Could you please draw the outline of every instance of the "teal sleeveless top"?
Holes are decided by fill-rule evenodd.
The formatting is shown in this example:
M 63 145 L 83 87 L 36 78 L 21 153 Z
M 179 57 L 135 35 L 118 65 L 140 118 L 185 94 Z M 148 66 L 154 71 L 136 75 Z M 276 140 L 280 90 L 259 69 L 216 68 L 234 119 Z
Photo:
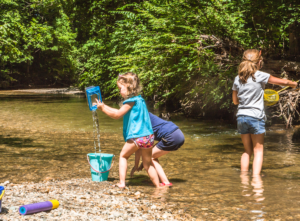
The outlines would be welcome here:
M 134 102 L 134 106 L 124 115 L 123 120 L 123 136 L 125 141 L 126 141 L 132 138 L 137 138 L 147 136 L 153 134 L 152 126 L 151 123 L 148 111 L 146 105 L 145 101 L 140 95 L 129 98 L 122 103 L 124 104 Z

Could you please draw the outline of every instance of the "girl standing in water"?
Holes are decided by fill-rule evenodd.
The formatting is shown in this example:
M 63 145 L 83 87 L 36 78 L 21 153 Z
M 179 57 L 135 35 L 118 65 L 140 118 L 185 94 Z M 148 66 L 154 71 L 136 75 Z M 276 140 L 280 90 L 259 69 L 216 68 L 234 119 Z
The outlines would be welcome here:
M 266 118 L 264 108 L 264 90 L 267 83 L 285 86 L 289 86 L 293 88 L 297 87 L 297 82 L 293 82 L 289 80 L 277 78 L 265 72 L 259 71 L 262 67 L 263 63 L 263 57 L 261 56 L 261 52 L 255 49 L 249 49 L 244 52 L 243 59 L 238 68 L 238 76 L 235 78 L 232 90 L 233 90 L 232 98 L 235 105 L 238 105 L 237 122 L 238 133 L 240 133 L 244 148 L 244 152 L 241 158 L 241 171 L 249 171 L 249 164 L 251 156 L 254 152 L 253 167 L 253 175 L 259 175 L 261 171 L 263 160 L 263 150 L 265 127 L 265 122 Z
M 120 154 L 119 165 L 119 169 L 120 183 L 117 184 L 118 187 L 123 188 L 125 187 L 125 181 L 127 169 L 127 161 L 130 156 L 141 148 L 141 152 L 143 161 L 143 165 L 155 187 L 159 187 L 159 179 L 152 162 L 152 147 L 154 143 L 154 137 L 149 115 L 144 99 L 139 94 L 141 88 L 138 76 L 130 72 L 127 73 L 119 76 L 117 83 L 121 95 L 125 100 L 122 107 L 119 109 L 112 108 L 97 100 L 97 108 L 113 119 L 118 119 L 123 117 L 123 135 L 125 143 Z

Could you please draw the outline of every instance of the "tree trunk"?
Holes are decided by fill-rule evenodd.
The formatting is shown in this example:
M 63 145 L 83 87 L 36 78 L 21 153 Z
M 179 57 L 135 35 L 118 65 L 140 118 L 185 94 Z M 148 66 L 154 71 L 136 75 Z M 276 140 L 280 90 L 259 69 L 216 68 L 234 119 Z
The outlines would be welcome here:
M 300 50 L 299 49 L 299 38 L 298 23 L 295 22 L 289 26 L 289 53 L 291 56 L 295 56 L 299 55 Z

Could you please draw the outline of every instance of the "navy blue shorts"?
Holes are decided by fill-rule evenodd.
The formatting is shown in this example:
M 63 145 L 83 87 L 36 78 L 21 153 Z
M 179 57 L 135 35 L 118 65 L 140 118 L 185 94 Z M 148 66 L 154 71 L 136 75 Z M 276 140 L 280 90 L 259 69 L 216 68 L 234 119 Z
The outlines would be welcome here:
M 253 118 L 253 117 L 241 115 L 242 116 L 238 116 L 237 121 L 237 123 L 238 133 L 243 134 L 262 134 L 266 132 L 265 127 L 265 120 L 263 119 Z
M 161 150 L 168 151 L 174 151 L 180 148 L 184 143 L 185 139 L 183 134 L 181 130 L 179 128 L 172 133 L 166 136 L 160 141 L 156 144 L 156 147 Z

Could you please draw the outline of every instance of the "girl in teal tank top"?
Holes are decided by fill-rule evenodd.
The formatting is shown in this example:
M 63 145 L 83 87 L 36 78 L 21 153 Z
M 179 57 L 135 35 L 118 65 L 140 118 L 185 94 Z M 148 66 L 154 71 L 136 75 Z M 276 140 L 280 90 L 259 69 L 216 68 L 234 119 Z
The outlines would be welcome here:
M 159 187 L 159 179 L 152 162 L 152 149 L 154 142 L 154 137 L 151 123 L 147 108 L 144 100 L 139 93 L 141 88 L 138 76 L 130 72 L 123 75 L 119 75 L 117 83 L 121 95 L 125 100 L 122 107 L 119 109 L 112 108 L 97 100 L 97 108 L 110 117 L 116 119 L 123 117 L 123 135 L 125 143 L 120 154 L 119 165 L 119 170 L 120 182 L 116 185 L 121 188 L 125 188 L 125 181 L 127 169 L 127 159 L 140 148 L 142 151 L 142 156 L 144 167 L 149 175 L 151 180 L 156 187 Z

